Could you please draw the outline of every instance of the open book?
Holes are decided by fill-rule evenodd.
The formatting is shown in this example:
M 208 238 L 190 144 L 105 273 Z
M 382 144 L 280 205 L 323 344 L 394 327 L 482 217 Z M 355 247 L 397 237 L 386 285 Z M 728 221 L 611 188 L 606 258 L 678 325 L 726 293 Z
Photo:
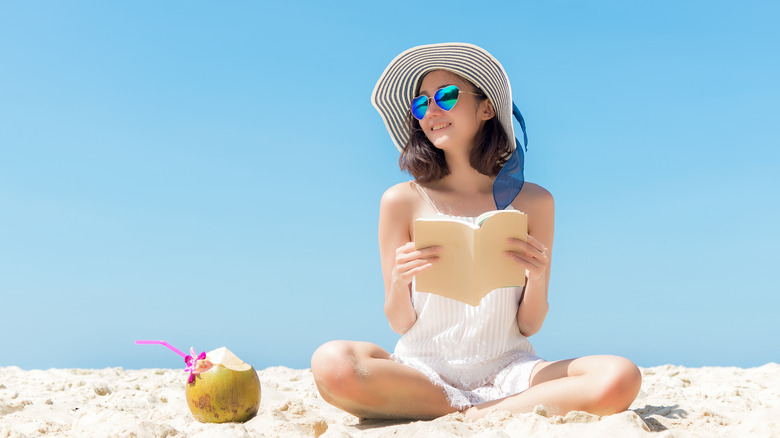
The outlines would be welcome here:
M 488 211 L 478 217 L 475 224 L 455 218 L 445 217 L 419 218 L 414 221 L 414 234 L 415 248 L 420 249 L 432 246 L 440 246 L 439 260 L 430 269 L 415 275 L 416 291 L 436 294 L 475 306 L 491 291 L 498 288 L 525 285 L 525 270 L 503 253 L 514 248 L 508 243 L 508 238 L 516 238 L 527 242 L 527 216 L 522 212 L 515 210 Z

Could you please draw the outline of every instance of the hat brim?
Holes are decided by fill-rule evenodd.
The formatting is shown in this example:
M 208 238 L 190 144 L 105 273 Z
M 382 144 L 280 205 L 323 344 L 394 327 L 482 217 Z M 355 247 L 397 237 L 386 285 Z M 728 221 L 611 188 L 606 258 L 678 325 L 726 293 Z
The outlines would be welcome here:
M 391 137 L 399 151 L 403 150 L 409 138 L 409 130 L 406 124 L 411 102 L 422 78 L 429 72 L 436 70 L 445 70 L 456 74 L 470 81 L 482 90 L 493 104 L 499 121 L 506 133 L 510 143 L 509 147 L 514 150 L 516 145 L 512 120 L 512 99 L 511 88 L 507 74 L 500 63 L 484 49 L 468 43 L 442 43 L 414 47 L 399 54 L 388 66 L 380 77 L 374 88 L 371 99 L 372 104 L 380 114 Z

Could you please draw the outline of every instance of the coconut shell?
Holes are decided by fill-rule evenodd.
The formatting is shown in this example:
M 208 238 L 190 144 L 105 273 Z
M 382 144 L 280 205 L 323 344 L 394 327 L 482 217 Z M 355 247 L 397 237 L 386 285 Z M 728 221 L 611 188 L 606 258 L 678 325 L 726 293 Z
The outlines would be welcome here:
M 197 420 L 206 423 L 244 422 L 255 416 L 259 409 L 261 394 L 261 388 L 258 376 L 254 368 L 245 363 L 242 370 L 231 369 L 219 363 L 206 372 L 196 375 L 193 382 L 186 385 L 186 399 L 191 412 Z M 207 359 L 212 356 L 215 351 L 207 354 Z

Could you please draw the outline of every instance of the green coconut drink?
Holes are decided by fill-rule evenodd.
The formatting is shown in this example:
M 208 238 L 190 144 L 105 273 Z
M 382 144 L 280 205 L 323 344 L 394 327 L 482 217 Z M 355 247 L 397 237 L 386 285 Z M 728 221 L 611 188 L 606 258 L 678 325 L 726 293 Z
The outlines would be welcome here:
M 207 371 L 198 373 L 186 386 L 186 399 L 191 412 L 197 420 L 207 423 L 244 422 L 255 416 L 259 409 L 261 394 L 261 388 L 258 376 L 254 368 L 237 357 L 225 347 L 221 347 L 206 354 L 205 360 L 212 365 Z
M 159 344 L 165 346 L 183 357 L 187 366 L 185 370 L 190 372 L 185 391 L 188 406 L 193 416 L 199 421 L 206 423 L 245 422 L 255 416 L 259 410 L 261 394 L 261 386 L 255 369 L 223 346 L 208 353 L 202 352 L 196 356 L 195 350 L 191 348 L 191 355 L 187 355 L 164 341 L 139 341 L 135 344 Z

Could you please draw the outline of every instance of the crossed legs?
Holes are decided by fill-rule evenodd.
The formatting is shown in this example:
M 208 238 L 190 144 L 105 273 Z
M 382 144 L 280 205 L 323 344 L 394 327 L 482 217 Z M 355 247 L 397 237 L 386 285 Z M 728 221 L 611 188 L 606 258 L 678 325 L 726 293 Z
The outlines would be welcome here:
M 390 354 L 382 348 L 368 342 L 333 341 L 323 345 L 314 353 L 311 363 L 316 385 L 323 399 L 337 407 L 360 418 L 385 419 L 432 419 L 458 411 L 449 404 L 444 389 L 435 385 L 423 374 L 418 371 L 389 359 Z
M 449 403 L 443 389 L 435 385 L 423 374 L 409 367 L 390 360 L 388 352 L 372 343 L 347 341 L 332 341 L 321 346 L 312 357 L 312 369 L 317 387 L 325 400 L 345 411 L 361 418 L 422 419 L 436 418 L 457 411 Z M 504 410 L 517 413 L 531 412 L 537 404 L 544 404 L 550 414 L 561 415 L 574 410 L 586 411 L 599 415 L 605 415 L 625 411 L 634 400 L 641 386 L 641 375 L 637 367 L 627 359 L 615 356 L 588 356 L 575 359 L 539 363 L 531 375 L 531 387 L 522 393 L 472 407 L 463 412 L 470 418 L 479 418 L 494 410 Z
M 513 412 L 532 412 L 536 405 L 544 405 L 550 415 L 563 415 L 571 411 L 584 411 L 599 415 L 609 415 L 627 410 L 636 397 L 641 387 L 641 372 L 630 360 L 616 356 L 586 356 L 580 358 L 551 362 L 543 362 L 537 365 L 531 375 L 531 387 L 524 392 L 498 400 L 471 407 L 464 412 L 469 418 L 479 418 L 494 410 L 501 410 Z

